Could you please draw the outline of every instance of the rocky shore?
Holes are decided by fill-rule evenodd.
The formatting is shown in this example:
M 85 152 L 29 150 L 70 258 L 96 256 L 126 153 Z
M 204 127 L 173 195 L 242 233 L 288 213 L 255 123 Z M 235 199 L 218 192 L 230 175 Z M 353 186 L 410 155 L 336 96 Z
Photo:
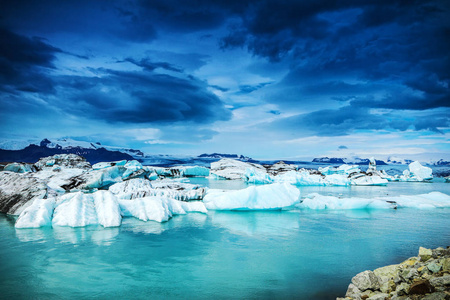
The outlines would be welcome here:
M 414 300 L 418 299 L 435 300 L 450 300 L 450 247 L 433 249 L 428 249 L 420 247 L 418 256 L 409 258 L 409 259 L 399 264 L 382 267 L 372 271 L 365 271 L 360 273 L 353 277 L 346 293 L 345 298 L 337 298 L 337 300 L 387 300 Z

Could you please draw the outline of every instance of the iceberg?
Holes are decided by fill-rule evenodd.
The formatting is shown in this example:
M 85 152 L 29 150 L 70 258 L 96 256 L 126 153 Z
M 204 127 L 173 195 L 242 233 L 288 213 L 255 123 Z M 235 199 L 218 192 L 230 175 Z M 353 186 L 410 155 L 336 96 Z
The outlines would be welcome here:
M 145 197 L 143 198 L 139 198 L 132 200 L 119 200 L 120 207 L 122 212 L 122 215 L 126 217 L 134 217 L 144 221 L 167 222 L 173 215 L 186 214 L 187 211 L 192 212 L 199 212 L 206 213 L 207 211 L 204 204 L 198 201 L 192 202 L 184 202 L 164 197 Z
M 298 208 L 301 208 L 317 210 L 330 209 L 334 210 L 355 209 L 387 209 L 396 208 L 395 204 L 388 202 L 384 200 L 376 199 L 370 199 L 353 197 L 351 198 L 340 198 L 332 196 L 324 196 L 317 193 L 310 194 L 297 205 Z
M 52 217 L 55 204 L 55 198 L 51 198 L 49 199 L 35 199 L 30 206 L 23 210 L 16 222 L 15 225 L 16 228 L 37 228 L 45 226 L 51 226 L 52 222 Z
M 205 177 L 209 176 L 210 172 L 208 168 L 199 166 L 181 166 L 177 167 L 173 167 L 170 169 L 174 170 L 178 170 L 179 176 L 186 177 Z
M 431 168 L 422 166 L 419 161 L 413 161 L 409 166 L 409 170 L 412 176 L 416 177 L 418 181 L 431 180 L 433 177 Z
M 121 217 L 121 212 L 117 198 L 109 191 L 98 191 L 90 195 L 93 198 L 97 215 L 98 223 L 105 227 L 116 227 L 121 225 L 122 215 Z
M 306 170 L 301 170 L 299 171 L 289 171 L 281 175 L 275 176 L 275 182 L 282 183 L 288 183 L 293 185 L 302 186 L 322 186 L 326 185 L 326 181 L 324 180 L 323 176 L 315 174 L 311 174 Z
M 353 173 L 360 173 L 361 171 L 357 165 L 350 165 L 344 164 L 336 168 L 329 166 L 323 168 L 319 167 L 318 170 L 324 175 L 331 175 L 336 174 L 345 175 L 349 175 Z
M 56 205 L 54 212 L 52 223 L 55 226 L 60 226 L 81 227 L 89 225 L 93 225 L 98 224 L 98 220 L 94 202 L 92 198 L 87 195 L 81 192 L 72 193 L 66 194 L 57 198 Z
M 33 172 L 36 170 L 33 166 L 29 164 L 21 163 L 17 163 L 13 162 L 15 163 L 10 163 L 5 166 L 3 170 L 4 171 L 9 171 L 17 173 L 28 173 Z M 32 169 L 34 168 L 34 170 Z
M 125 165 L 127 162 L 127 160 L 120 160 L 122 161 L 106 162 L 101 162 L 97 163 L 92 166 L 92 169 L 97 170 L 106 168 L 114 166 L 125 166 Z
M 289 164 L 284 163 L 286 162 L 280 161 L 268 167 L 267 166 L 267 171 L 270 175 L 274 176 L 279 175 L 292 171 L 297 171 L 298 168 L 297 165 Z
M 260 165 L 236 160 L 232 159 L 224 158 L 216 162 L 211 163 L 211 168 L 210 175 L 211 173 L 211 178 L 216 179 L 225 179 L 234 180 L 245 179 L 245 174 L 247 169 L 251 169 L 252 167 L 256 171 L 262 173 L 267 173 L 266 169 Z
M 136 178 L 112 185 L 109 189 L 109 191 L 116 195 L 120 199 L 128 200 L 152 196 L 161 197 L 167 197 L 182 201 L 201 200 L 206 192 L 206 188 L 203 188 L 197 185 L 167 179 L 152 181 L 152 183 L 148 180 L 140 178 Z
M 299 202 L 300 191 L 295 187 L 289 184 L 274 183 L 274 184 L 259 186 L 251 186 L 245 189 L 229 191 L 217 190 L 212 189 L 208 191 L 203 200 L 207 209 L 216 210 L 251 210 L 280 209 L 289 207 Z
M 1 212 L 13 215 L 19 215 L 28 206 L 32 204 L 32 200 L 45 198 L 48 192 L 48 188 L 44 181 L 37 178 L 32 177 L 32 173 L 26 173 L 22 174 L 6 171 L 2 171 L 0 174 L 0 212 Z
M 356 197 L 346 198 L 340 198 L 332 196 L 325 196 L 315 193 L 307 195 L 296 207 L 304 209 L 312 209 L 316 210 L 329 209 L 343 210 L 362 209 L 384 209 L 407 208 L 427 209 L 430 208 L 446 208 L 450 207 L 450 196 L 439 192 L 432 192 L 427 194 L 391 197 L 360 198 Z
M 383 186 L 388 184 L 388 180 L 381 177 L 376 174 L 371 174 L 370 176 L 362 173 L 353 176 L 352 175 L 350 180 L 352 185 L 369 186 Z
M 247 168 L 245 172 L 244 177 L 245 181 L 249 183 L 256 184 L 268 184 L 273 182 L 274 181 L 268 173 L 257 171 L 253 168 Z

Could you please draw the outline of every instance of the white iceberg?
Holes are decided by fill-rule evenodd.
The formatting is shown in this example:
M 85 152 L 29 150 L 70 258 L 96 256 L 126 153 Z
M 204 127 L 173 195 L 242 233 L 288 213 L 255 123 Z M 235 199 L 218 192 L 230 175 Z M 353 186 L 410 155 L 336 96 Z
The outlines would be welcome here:
M 394 197 L 386 197 L 364 198 L 355 197 L 347 198 L 340 198 L 332 196 L 325 196 L 315 193 L 310 194 L 297 205 L 298 208 L 303 208 L 319 210 L 326 209 L 346 210 L 359 209 L 381 209 L 404 208 L 415 208 L 419 209 L 436 208 L 450 208 L 450 196 L 439 192 L 430 192 L 432 193 L 417 195 L 405 195 Z
M 300 171 L 289 171 L 280 175 L 274 177 L 275 182 L 282 183 L 287 183 L 299 186 L 321 186 L 326 185 L 324 178 L 320 175 L 315 174 L 311 174 L 306 170 L 302 170 Z
M 344 164 L 336 168 L 331 166 L 328 166 L 323 168 L 319 167 L 318 170 L 324 175 L 331 175 L 336 174 L 345 175 L 349 175 L 353 173 L 360 173 L 361 171 L 357 165 L 350 165 Z
M 90 195 L 93 198 L 97 215 L 98 223 L 105 227 L 115 227 L 120 226 L 122 218 L 121 212 L 117 198 L 109 191 L 98 191 Z
M 109 187 L 109 191 L 114 194 L 117 198 L 125 200 L 129 200 L 137 198 L 141 198 L 154 195 L 152 185 L 149 180 L 144 179 L 140 178 L 135 178 L 129 180 L 117 183 Z
M 184 202 L 164 197 L 146 197 L 142 198 L 138 198 L 133 200 L 119 200 L 120 207 L 122 212 L 122 215 L 126 217 L 134 217 L 144 221 L 149 221 L 164 222 L 169 220 L 173 215 L 186 214 L 186 212 L 199 212 L 206 213 L 207 211 L 203 203 L 198 201 L 192 202 Z
M 97 163 L 92 166 L 92 169 L 97 170 L 106 168 L 114 166 L 125 166 L 125 165 L 127 162 L 127 160 L 120 160 L 122 161 L 106 162 L 101 162 Z
M 270 175 L 265 172 L 258 171 L 253 168 L 247 168 L 244 175 L 244 180 L 249 183 L 256 184 L 268 184 L 273 182 L 274 180 Z
M 422 166 L 419 161 L 413 161 L 409 166 L 410 174 L 411 172 L 412 176 L 416 177 L 418 181 L 431 180 L 433 177 L 431 168 Z
M 51 226 L 52 222 L 52 217 L 55 204 L 55 198 L 51 198 L 49 199 L 35 199 L 30 206 L 27 207 L 19 216 L 15 224 L 15 228 L 37 228 L 45 226 Z
M 360 174 L 356 174 L 356 175 L 351 177 L 350 181 L 352 185 L 367 186 L 383 186 L 388 184 L 388 180 L 379 176 L 380 175 L 374 174 L 369 175 L 371 176 L 361 173 Z
M 55 226 L 60 226 L 81 227 L 89 225 L 93 225 L 98 224 L 98 220 L 94 202 L 92 198 L 85 194 L 81 192 L 73 193 L 66 194 L 57 198 L 56 206 L 54 211 L 52 223 Z
M 332 196 L 324 196 L 317 193 L 313 193 L 306 196 L 298 206 L 296 207 L 317 210 L 330 209 L 334 210 L 355 209 L 386 209 L 395 208 L 395 205 L 384 200 L 376 199 L 371 199 L 354 197 L 350 198 L 340 198 Z
M 245 179 L 246 170 L 252 168 L 256 171 L 262 173 L 267 173 L 266 169 L 263 166 L 256 164 L 245 162 L 240 161 L 232 159 L 225 158 L 215 162 L 211 163 L 211 168 L 210 175 L 211 173 L 211 178 L 216 179 L 225 179 L 234 180 Z
M 205 177 L 209 176 L 210 172 L 208 168 L 199 166 L 180 166 L 178 167 L 173 167 L 170 169 L 177 170 L 178 170 L 179 174 L 179 176 L 186 177 Z
M 212 189 L 208 191 L 203 200 L 207 209 L 216 210 L 251 210 L 280 209 L 289 207 L 299 202 L 300 191 L 295 187 L 289 184 L 274 183 L 274 184 L 259 186 L 252 186 L 242 190 L 226 191 Z

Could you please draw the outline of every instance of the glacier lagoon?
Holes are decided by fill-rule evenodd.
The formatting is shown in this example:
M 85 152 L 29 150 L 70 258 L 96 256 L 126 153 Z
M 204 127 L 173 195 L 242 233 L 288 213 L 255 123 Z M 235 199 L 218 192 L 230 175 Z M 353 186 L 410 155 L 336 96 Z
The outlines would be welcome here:
M 424 209 L 403 208 L 395 210 L 318 210 L 262 211 L 211 211 L 206 214 L 194 213 L 176 216 L 166 223 L 143 222 L 133 218 L 124 218 L 121 227 L 109 228 L 94 226 L 79 228 L 60 227 L 33 229 L 14 229 L 14 217 L 0 215 L 0 289 L 4 298 L 26 298 L 32 295 L 36 298 L 188 298 L 269 298 L 332 299 L 344 295 L 351 278 L 361 271 L 399 262 L 417 254 L 419 246 L 431 248 L 450 245 L 450 209 Z M 391 183 L 387 186 L 361 186 L 339 187 L 334 186 L 300 187 L 302 197 L 311 193 L 341 197 L 371 197 L 425 194 L 435 190 L 450 195 L 450 184 L 435 179 L 433 183 Z M 221 189 L 241 189 L 248 185 L 241 181 L 214 181 L 203 178 L 191 178 L 190 182 Z

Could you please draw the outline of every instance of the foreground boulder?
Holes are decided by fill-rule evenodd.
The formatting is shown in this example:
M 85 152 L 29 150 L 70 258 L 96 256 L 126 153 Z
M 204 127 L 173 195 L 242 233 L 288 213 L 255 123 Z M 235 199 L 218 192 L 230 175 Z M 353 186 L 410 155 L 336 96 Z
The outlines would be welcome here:
M 397 265 L 392 265 L 380 268 L 373 271 L 365 271 L 356 275 L 353 279 L 347 290 L 346 297 L 336 299 L 366 299 L 371 300 L 378 299 L 382 300 L 391 299 L 413 300 L 418 299 L 437 299 L 446 300 L 450 299 L 450 246 L 446 249 L 442 248 L 438 248 L 433 250 L 420 247 L 419 253 L 419 257 L 413 257 Z
M 21 174 L 4 171 L 0 173 L 0 212 L 15 215 L 21 214 L 21 212 L 31 200 L 44 198 L 47 194 L 47 186 L 44 182 L 37 178 L 34 178 L 25 174 Z

